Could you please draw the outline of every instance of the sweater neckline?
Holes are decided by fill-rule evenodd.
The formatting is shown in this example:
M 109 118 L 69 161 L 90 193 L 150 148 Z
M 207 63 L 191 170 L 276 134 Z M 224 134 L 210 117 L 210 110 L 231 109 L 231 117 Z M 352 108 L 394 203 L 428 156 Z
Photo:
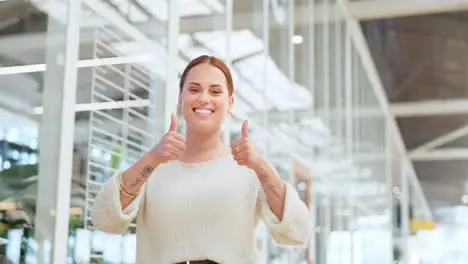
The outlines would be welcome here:
M 220 156 L 213 159 L 201 162 L 192 162 L 194 163 L 188 162 L 183 162 L 179 160 L 175 160 L 174 162 L 180 165 L 187 167 L 194 167 L 206 165 L 220 161 L 229 158 L 233 156 L 229 155 L 222 155 L 224 156 Z

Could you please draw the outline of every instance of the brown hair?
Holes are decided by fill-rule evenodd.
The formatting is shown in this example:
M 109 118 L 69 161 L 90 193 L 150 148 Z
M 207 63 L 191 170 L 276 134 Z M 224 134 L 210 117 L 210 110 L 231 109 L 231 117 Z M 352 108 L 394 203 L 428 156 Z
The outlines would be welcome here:
M 180 86 L 180 92 L 182 92 L 185 81 L 186 78 L 190 69 L 197 65 L 204 63 L 207 63 L 221 70 L 225 76 L 228 90 L 229 91 L 229 95 L 232 95 L 234 90 L 233 85 L 233 81 L 230 69 L 229 68 L 223 61 L 218 58 L 214 56 L 203 55 L 194 59 L 190 62 L 188 64 L 182 73 L 179 86 Z

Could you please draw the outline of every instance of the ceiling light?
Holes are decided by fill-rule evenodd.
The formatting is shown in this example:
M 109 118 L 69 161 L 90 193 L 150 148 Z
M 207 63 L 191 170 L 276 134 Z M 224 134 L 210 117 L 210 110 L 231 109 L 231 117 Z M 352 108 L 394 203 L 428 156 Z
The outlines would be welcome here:
M 295 44 L 301 44 L 303 41 L 303 37 L 300 35 L 294 35 L 292 38 L 292 42 Z

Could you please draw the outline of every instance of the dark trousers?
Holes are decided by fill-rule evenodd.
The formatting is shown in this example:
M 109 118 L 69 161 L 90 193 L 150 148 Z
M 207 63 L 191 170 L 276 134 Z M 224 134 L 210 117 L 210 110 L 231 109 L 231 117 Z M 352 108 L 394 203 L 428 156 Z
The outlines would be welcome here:
M 200 261 L 189 261 L 190 264 L 217 264 L 219 263 L 209 260 L 204 260 Z M 178 262 L 180 263 L 175 263 L 178 264 L 186 264 L 186 262 Z

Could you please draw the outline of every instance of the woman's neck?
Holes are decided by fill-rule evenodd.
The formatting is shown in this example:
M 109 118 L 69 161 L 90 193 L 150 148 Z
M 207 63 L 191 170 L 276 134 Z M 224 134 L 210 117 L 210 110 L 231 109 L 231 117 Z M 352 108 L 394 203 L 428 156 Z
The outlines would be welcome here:
M 204 162 L 218 157 L 221 155 L 228 153 L 220 137 L 220 131 L 216 131 L 212 133 L 199 133 L 191 131 L 187 131 L 185 145 L 185 149 L 184 154 L 181 161 L 186 162 Z

